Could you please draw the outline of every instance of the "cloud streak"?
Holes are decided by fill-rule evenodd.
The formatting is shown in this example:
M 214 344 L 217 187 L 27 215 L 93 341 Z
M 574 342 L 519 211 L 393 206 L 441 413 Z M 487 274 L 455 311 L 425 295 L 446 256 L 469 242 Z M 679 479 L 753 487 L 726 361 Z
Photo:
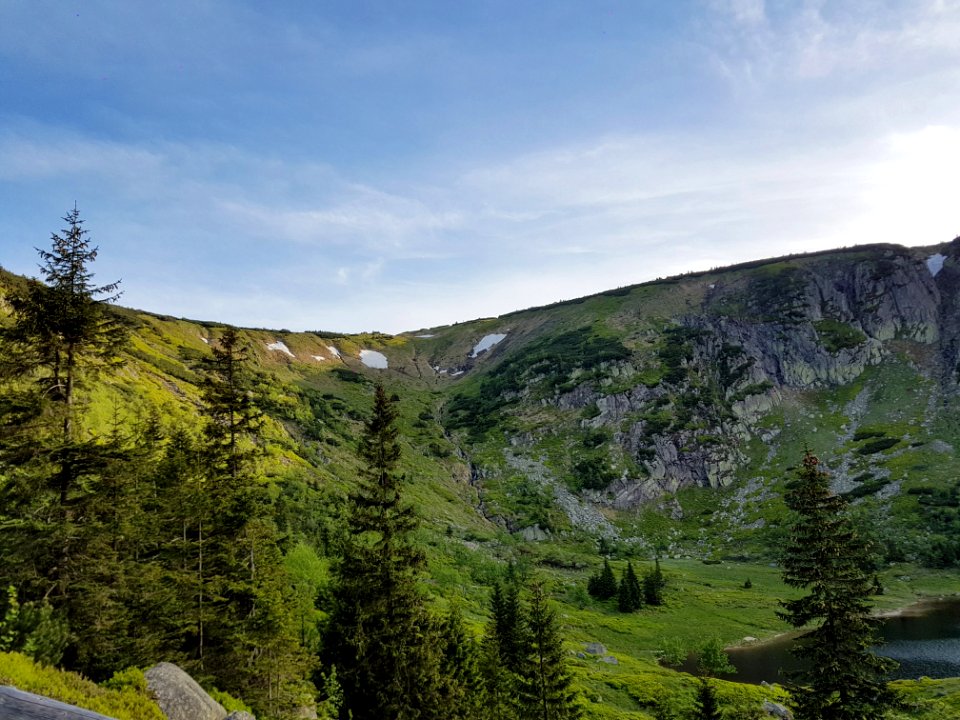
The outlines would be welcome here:
M 945 0 L 920 4 L 862 2 L 841 13 L 830 4 L 806 2 L 795 13 L 759 0 L 718 0 L 686 30 L 685 43 L 696 48 L 704 99 L 689 99 L 690 122 L 659 126 L 642 122 L 612 129 L 597 123 L 573 124 L 568 136 L 498 149 L 433 146 L 408 168 L 396 156 L 381 167 L 352 163 L 335 154 L 181 134 L 175 137 L 107 134 L 50 120 L 0 114 L 0 233 L 4 267 L 33 273 L 33 245 L 40 245 L 75 199 L 102 249 L 97 271 L 107 278 L 124 277 L 127 304 L 159 312 L 259 326 L 313 329 L 401 331 L 502 313 L 664 276 L 778 254 L 871 242 L 934 244 L 957 235 L 955 168 L 960 164 L 960 109 L 954 102 L 960 83 L 960 51 L 949 39 L 960 34 L 960 3 Z M 447 38 L 421 35 L 409 40 L 355 42 L 337 73 L 368 77 L 390 73 L 393 64 L 414 75 L 424 46 L 453 52 Z M 272 17 L 264 35 L 293 38 L 282 53 L 318 63 L 344 41 L 314 22 L 314 36 Z M 224 19 L 240 38 L 251 34 L 249 9 Z M 234 50 L 213 48 L 213 61 L 227 62 Z

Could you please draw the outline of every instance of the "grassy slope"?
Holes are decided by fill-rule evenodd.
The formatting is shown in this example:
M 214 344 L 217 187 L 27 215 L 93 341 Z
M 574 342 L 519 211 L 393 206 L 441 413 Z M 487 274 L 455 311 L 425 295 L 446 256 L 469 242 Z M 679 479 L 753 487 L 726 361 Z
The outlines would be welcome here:
M 757 440 L 744 448 L 751 461 L 740 472 L 742 482 L 760 478 L 754 504 L 738 495 L 739 488 L 683 490 L 676 498 L 684 514 L 678 521 L 655 507 L 634 513 L 608 513 L 624 534 L 670 544 L 675 558 L 663 562 L 670 581 L 667 606 L 628 616 L 583 597 L 586 579 L 597 560 L 595 539 L 573 529 L 559 510 L 546 509 L 556 530 L 550 543 L 526 543 L 476 512 L 477 490 L 469 485 L 469 470 L 457 450 L 467 450 L 475 463 L 502 471 L 485 480 L 484 497 L 489 513 L 522 519 L 550 497 L 515 473 L 504 472 L 505 435 L 496 432 L 474 445 L 462 432 L 448 438 L 437 420 L 451 389 L 475 389 L 499 364 L 532 344 L 584 326 L 619 338 L 634 354 L 620 374 L 599 379 L 608 391 L 657 380 L 657 334 L 673 317 L 698 309 L 705 289 L 722 275 L 712 273 L 625 289 L 569 303 L 395 337 L 376 335 L 342 337 L 254 330 L 242 332 L 262 372 L 261 389 L 269 399 L 267 474 L 279 487 L 296 477 L 318 488 L 346 489 L 357 469 L 352 447 L 371 396 L 370 379 L 381 379 L 401 396 L 401 428 L 405 441 L 404 469 L 411 481 L 410 496 L 425 520 L 422 536 L 430 557 L 429 591 L 440 605 L 455 597 L 478 628 L 486 615 L 487 586 L 511 561 L 551 582 L 566 625 L 571 653 L 588 641 L 603 641 L 619 665 L 575 659 L 576 672 L 590 700 L 591 714 L 598 717 L 646 717 L 661 689 L 679 692 L 678 702 L 692 701 L 693 679 L 657 666 L 653 653 L 664 638 L 674 638 L 693 648 L 709 633 L 731 644 L 748 635 L 764 638 L 785 629 L 775 616 L 776 602 L 787 594 L 767 561 L 784 511 L 776 493 L 807 442 L 830 462 L 855 453 L 855 442 L 838 446 L 848 402 L 866 388 L 872 400 L 862 424 L 921 444 L 853 458 L 867 471 L 886 468 L 909 484 L 941 484 L 955 476 L 955 460 L 930 448 L 930 439 L 960 440 L 956 425 L 940 415 L 921 431 L 920 416 L 903 415 L 903 396 L 917 396 L 906 410 L 920 414 L 932 391 L 914 366 L 901 363 L 871 369 L 848 388 L 793 394 L 767 420 L 782 428 L 774 453 Z M 89 426 L 92 433 L 158 411 L 170 425 L 196 423 L 196 360 L 210 352 L 203 338 L 216 337 L 216 326 L 125 311 L 135 326 L 128 364 L 97 391 L 90 405 Z M 528 403 L 506 418 L 515 433 L 528 435 L 547 468 L 562 476 L 572 435 L 580 431 L 581 413 Z M 883 574 L 888 593 L 880 599 L 882 608 L 900 606 L 920 595 L 957 592 L 958 574 L 894 567 Z M 391 358 L 389 371 L 368 370 L 357 360 L 360 348 L 381 350 Z M 879 508 L 909 519 L 916 509 L 916 497 L 902 494 Z M 507 339 L 475 360 L 468 357 L 475 342 L 492 332 L 507 332 Z M 725 684 L 723 694 L 746 701 L 778 692 Z M 730 520 L 731 510 L 741 508 L 746 522 L 764 520 L 765 528 L 751 531 Z M 957 691 L 949 683 L 910 687 L 928 695 Z M 303 430 L 318 414 L 306 399 L 312 393 L 326 414 L 310 433 Z M 700 556 L 755 558 L 752 562 L 700 563 Z M 621 556 L 650 554 L 624 543 L 616 548 Z M 281 339 L 298 358 L 265 347 Z M 913 361 L 923 349 L 905 344 L 902 352 Z M 741 588 L 746 576 L 754 583 L 750 591 Z M 331 344 L 340 350 L 340 359 L 328 350 Z

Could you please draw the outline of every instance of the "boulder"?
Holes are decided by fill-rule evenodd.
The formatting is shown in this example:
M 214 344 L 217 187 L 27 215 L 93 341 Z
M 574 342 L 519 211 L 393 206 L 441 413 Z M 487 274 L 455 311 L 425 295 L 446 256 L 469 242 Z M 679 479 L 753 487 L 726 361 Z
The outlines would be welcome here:
M 255 716 L 245 711 L 235 711 L 226 716 L 225 720 L 256 720 Z
M 599 658 L 599 662 L 614 665 L 618 665 L 619 663 L 618 659 L 613 656 L 607 655 Z
M 97 713 L 31 693 L 9 686 L 1 686 L 0 691 L 0 719 L 5 720 L 112 720 L 114 719 Z
M 585 649 L 588 654 L 602 656 L 607 654 L 607 651 L 604 645 L 598 642 L 590 642 L 585 645 Z
M 224 708 L 209 696 L 191 676 L 174 664 L 164 662 L 149 668 L 145 674 L 148 687 L 160 708 L 169 720 L 225 720 L 228 714 Z
M 764 712 L 768 715 L 783 720 L 794 720 L 794 717 L 791 711 L 783 705 L 770 701 L 764 701 L 763 708 Z

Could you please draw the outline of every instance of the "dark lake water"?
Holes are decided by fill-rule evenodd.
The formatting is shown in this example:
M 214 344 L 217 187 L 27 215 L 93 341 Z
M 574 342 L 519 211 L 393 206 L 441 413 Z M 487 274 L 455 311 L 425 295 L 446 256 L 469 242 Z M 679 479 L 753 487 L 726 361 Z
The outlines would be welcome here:
M 960 677 L 960 598 L 941 601 L 930 601 L 911 608 L 907 614 L 885 618 L 881 633 L 885 643 L 877 648 L 877 653 L 895 659 L 901 666 L 890 676 L 894 679 L 912 679 L 922 676 L 934 678 Z M 798 669 L 798 664 L 788 650 L 793 640 L 789 637 L 782 637 L 771 641 L 729 651 L 732 663 L 739 671 L 729 679 L 752 683 L 784 681 L 782 670 Z

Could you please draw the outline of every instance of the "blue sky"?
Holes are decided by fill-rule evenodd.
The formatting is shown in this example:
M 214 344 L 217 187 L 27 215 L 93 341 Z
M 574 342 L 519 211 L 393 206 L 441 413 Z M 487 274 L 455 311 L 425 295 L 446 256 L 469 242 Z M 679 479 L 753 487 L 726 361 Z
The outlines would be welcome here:
M 396 332 L 497 314 L 663 276 L 773 255 L 871 242 L 929 245 L 951 240 L 960 227 L 960 0 L 769 2 L 750 0 L 535 2 L 323 2 L 0 0 L 0 266 L 34 275 L 37 253 L 76 201 L 100 253 L 95 269 L 101 282 L 123 278 L 123 304 L 174 315 L 274 328 Z

